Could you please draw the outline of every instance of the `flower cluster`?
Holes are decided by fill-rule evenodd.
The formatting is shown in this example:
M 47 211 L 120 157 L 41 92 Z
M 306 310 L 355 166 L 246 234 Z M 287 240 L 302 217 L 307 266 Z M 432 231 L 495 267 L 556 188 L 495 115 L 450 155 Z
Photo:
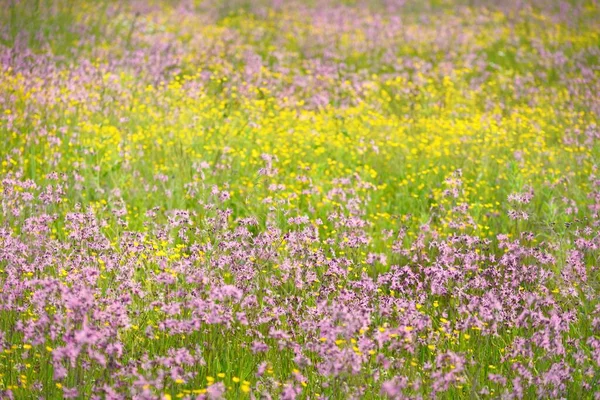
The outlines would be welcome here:
M 600 10 L 595 2 L 540 0 L 527 3 L 477 1 L 468 6 L 441 1 L 285 1 L 82 1 L 77 4 L 23 0 L 0 11 L 0 398 L 185 399 L 294 398 L 600 398 L 600 115 L 599 32 Z

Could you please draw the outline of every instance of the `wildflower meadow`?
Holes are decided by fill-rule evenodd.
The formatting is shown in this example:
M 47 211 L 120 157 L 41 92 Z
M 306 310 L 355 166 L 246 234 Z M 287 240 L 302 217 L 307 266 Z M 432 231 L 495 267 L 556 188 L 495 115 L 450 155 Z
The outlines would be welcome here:
M 600 4 L 595 0 L 122 0 L 0 0 L 0 399 L 600 399 Z

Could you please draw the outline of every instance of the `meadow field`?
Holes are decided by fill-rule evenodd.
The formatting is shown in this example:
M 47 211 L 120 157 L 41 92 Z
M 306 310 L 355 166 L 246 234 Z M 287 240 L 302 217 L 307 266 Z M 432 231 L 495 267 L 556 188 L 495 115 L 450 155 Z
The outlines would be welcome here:
M 594 0 L 466 0 L 227 0 L 3 0 L 0 5 L 0 399 L 556 399 L 600 399 L 600 4 Z

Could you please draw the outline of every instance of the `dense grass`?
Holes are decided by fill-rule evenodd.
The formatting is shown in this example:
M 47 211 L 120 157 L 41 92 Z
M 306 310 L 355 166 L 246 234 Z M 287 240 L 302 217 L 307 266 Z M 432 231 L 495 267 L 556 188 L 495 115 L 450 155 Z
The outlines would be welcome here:
M 469 398 L 594 397 L 600 375 L 599 236 L 600 184 L 597 168 L 600 152 L 598 124 L 599 11 L 595 2 L 533 2 L 523 5 L 477 1 L 272 2 L 262 1 L 194 2 L 32 1 L 12 1 L 0 10 L 0 195 L 0 397 L 160 398 L 205 396 L 235 398 L 268 395 L 278 398 L 418 397 Z

